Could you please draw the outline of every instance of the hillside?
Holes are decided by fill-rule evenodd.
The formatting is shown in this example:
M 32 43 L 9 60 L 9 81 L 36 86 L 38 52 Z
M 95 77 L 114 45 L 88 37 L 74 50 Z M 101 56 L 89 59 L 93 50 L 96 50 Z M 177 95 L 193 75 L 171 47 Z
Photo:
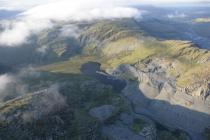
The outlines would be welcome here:
M 71 58 L 67 61 L 46 66 L 42 67 L 44 69 L 56 72 L 71 73 L 71 68 L 74 69 L 74 65 L 79 70 L 79 65 L 86 62 L 90 61 L 94 61 L 101 62 L 103 70 L 109 69 L 113 69 L 122 64 L 128 64 L 135 65 L 136 63 L 145 61 L 151 59 L 162 59 L 159 61 L 166 62 L 161 65 L 167 65 L 169 66 L 174 64 L 177 65 L 173 68 L 172 66 L 167 68 L 166 70 L 169 74 L 177 79 L 177 85 L 180 87 L 185 87 L 190 85 L 196 83 L 198 79 L 209 80 L 208 76 L 210 72 L 208 67 L 209 65 L 210 53 L 208 50 L 200 49 L 195 45 L 189 41 L 173 40 L 158 40 L 154 38 L 148 36 L 143 33 L 138 25 L 135 21 L 129 20 L 124 20 L 120 21 L 116 21 L 100 22 L 95 24 L 91 26 L 86 30 L 82 33 L 81 38 L 82 43 L 84 44 L 82 54 L 74 58 Z M 196 78 L 189 79 L 193 74 Z M 76 63 L 77 65 L 72 64 Z
M 175 40 L 161 40 L 150 36 L 142 31 L 140 26 L 136 21 L 127 19 L 104 22 L 104 20 L 91 25 L 81 33 L 80 39 L 82 43 L 82 51 L 78 56 L 71 58 L 67 61 L 50 64 L 39 68 L 41 70 L 58 73 L 80 73 L 80 69 L 82 65 L 90 61 L 101 63 L 101 69 L 114 76 L 130 81 L 135 81 L 139 83 L 138 89 L 144 97 L 138 97 L 139 95 L 132 95 L 137 97 L 127 96 L 125 92 L 125 96 L 131 100 L 134 104 L 135 109 L 142 113 L 140 105 L 144 104 L 151 113 L 147 114 L 154 119 L 157 119 L 167 126 L 172 127 L 181 128 L 186 131 L 200 133 L 210 125 L 206 121 L 210 120 L 209 116 L 209 95 L 210 69 L 210 52 L 207 50 L 198 48 L 196 45 L 189 41 Z M 176 117 L 173 121 L 170 119 L 180 114 L 185 118 L 186 118 L 190 121 L 184 121 L 182 118 Z M 165 107 L 161 114 L 152 111 Z M 196 121 L 195 116 L 204 121 L 198 121 L 191 125 L 189 122 Z M 150 105 L 146 104 L 146 100 L 152 100 Z M 199 111 L 198 113 L 189 111 L 191 110 Z M 152 112 L 157 115 L 156 116 L 152 116 Z M 135 98 L 139 99 L 137 104 Z M 132 87 L 132 82 L 128 84 Z M 165 101 L 170 104 L 160 102 Z M 145 98 L 144 101 L 139 98 Z M 167 110 L 175 110 L 171 112 Z M 202 115 L 198 115 L 201 113 L 205 113 Z M 184 112 L 180 110 L 186 110 Z
M 0 140 L 210 140 L 210 14 L 210 3 L 203 1 L 189 0 L 185 1 L 179 0 L 78 0 L 17 0 L 0 0 Z
M 35 70 L 39 74 L 32 74 L 32 77 L 28 76 L 23 78 L 23 83 L 28 84 L 30 94 L 26 93 L 20 97 L 1 104 L 0 111 L 1 116 L 0 129 L 1 138 L 9 140 L 14 138 L 29 139 L 32 137 L 50 139 L 62 139 L 66 140 L 69 138 L 77 140 L 125 140 L 128 136 L 133 140 L 152 140 L 157 138 L 159 140 L 187 140 L 190 136 L 194 139 L 202 137 L 204 133 L 208 136 L 208 130 L 210 119 L 210 113 L 209 109 L 210 101 L 209 91 L 210 75 L 210 51 L 201 49 L 190 41 L 158 39 L 143 30 L 143 27 L 136 20 L 127 18 L 128 19 L 106 20 L 99 20 L 82 25 L 80 34 L 75 38 L 71 37 L 59 37 L 60 25 L 53 29 L 44 31 L 33 38 L 37 46 L 45 46 L 46 54 L 41 57 L 37 56 L 31 60 L 38 61 Z M 62 26 L 69 23 L 61 23 Z

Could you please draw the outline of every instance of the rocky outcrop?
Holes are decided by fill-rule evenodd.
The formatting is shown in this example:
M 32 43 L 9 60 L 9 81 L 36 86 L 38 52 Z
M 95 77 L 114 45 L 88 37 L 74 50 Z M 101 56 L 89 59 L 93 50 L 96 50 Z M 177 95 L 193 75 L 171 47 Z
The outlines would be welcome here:
M 120 77 L 125 73 L 130 75 L 130 77 L 134 77 L 138 80 L 138 85 L 132 82 L 128 82 L 128 85 L 122 93 L 134 104 L 134 108 L 137 113 L 143 114 L 148 116 L 170 128 L 181 129 L 189 132 L 200 133 L 204 131 L 204 129 L 210 126 L 210 112 L 209 99 L 210 101 L 209 92 L 209 86 L 201 85 L 192 91 L 180 89 L 176 86 L 176 82 L 175 78 L 168 76 L 166 70 L 160 65 L 151 61 L 143 64 L 143 67 L 137 67 L 129 65 L 122 65 L 115 69 L 112 74 Z

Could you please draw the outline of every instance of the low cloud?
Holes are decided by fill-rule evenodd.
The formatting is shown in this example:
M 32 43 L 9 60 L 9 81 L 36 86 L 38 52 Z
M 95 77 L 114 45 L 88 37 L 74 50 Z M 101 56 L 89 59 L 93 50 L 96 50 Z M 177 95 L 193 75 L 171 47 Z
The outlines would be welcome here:
M 67 106 L 66 99 L 59 91 L 59 85 L 57 84 L 53 84 L 47 89 L 43 91 L 40 91 L 40 95 L 36 95 L 38 96 L 37 101 L 32 102 L 31 105 L 33 107 L 29 109 L 31 110 L 27 110 L 23 112 L 21 118 L 22 118 L 24 122 L 30 122 L 31 120 L 38 119 L 43 116 L 48 114 L 62 110 L 63 108 Z
M 166 16 L 171 19 L 176 18 L 186 18 L 188 16 L 184 13 L 181 13 L 176 11 L 175 13 L 169 14 Z
M 46 54 L 47 50 L 48 50 L 48 46 L 44 45 L 36 49 L 36 51 L 42 54 Z
M 77 38 L 81 32 L 81 30 L 79 29 L 80 28 L 75 25 L 67 25 L 63 26 L 60 30 L 60 37 L 73 37 Z
M 62 96 L 59 91 L 60 87 L 59 83 L 49 82 L 44 81 L 47 84 L 43 84 L 42 80 L 40 80 L 42 76 L 41 72 L 37 71 L 32 67 L 28 67 L 26 68 L 20 69 L 20 71 L 16 73 L 9 73 L 1 75 L 0 76 L 0 102 L 4 102 L 8 100 L 12 99 L 32 93 L 35 95 L 40 95 L 41 99 L 40 99 L 33 105 L 39 105 L 42 110 L 43 112 L 48 113 L 54 110 L 58 107 L 58 108 L 66 105 L 65 97 Z M 34 85 L 33 80 L 37 81 L 35 80 L 39 79 L 39 83 L 38 85 Z M 40 106 L 46 106 L 43 108 Z
M 15 20 L 4 22 L 2 24 L 3 30 L 0 34 L 0 45 L 5 46 L 3 45 L 10 46 L 16 46 L 20 45 L 24 43 L 27 43 L 27 38 L 31 36 L 30 35 L 34 33 L 34 34 L 37 33 L 46 28 L 48 28 L 52 27 L 52 25 L 50 21 L 46 20 L 31 20 L 27 18 L 23 17 L 22 17 Z
M 21 83 L 15 75 L 9 74 L 5 74 L 0 76 L 0 102 L 3 102 L 9 99 L 11 99 L 22 95 L 25 94 L 26 85 Z
M 35 71 L 32 67 L 27 67 L 29 68 L 24 68 L 17 73 L 9 73 L 1 75 L 0 76 L 0 102 L 3 102 L 20 96 L 28 94 L 29 92 L 30 85 L 25 81 L 22 79 L 32 78 L 36 78 L 40 77 L 40 73 Z
M 13 119 L 18 119 L 19 121 L 28 122 L 39 119 L 44 116 L 49 114 L 52 113 L 62 110 L 63 108 L 68 106 L 66 102 L 66 97 L 62 95 L 59 91 L 59 84 L 52 84 L 50 87 L 43 90 L 37 91 L 32 94 L 35 96 L 31 101 L 30 99 L 30 107 L 23 110 L 17 110 L 16 114 L 14 115 L 13 113 L 12 118 Z M 24 85 L 18 84 L 16 80 L 15 81 L 11 80 L 10 76 L 6 75 L 2 75 L 1 77 L 0 75 L 0 82 L 4 81 L 5 82 L 3 86 L 1 83 L 0 96 L 0 100 L 1 102 L 5 102 L 4 98 L 8 98 L 8 96 L 12 96 L 14 97 L 9 99 L 12 99 L 29 94 L 25 91 L 22 92 L 22 94 L 16 95 L 18 94 L 14 95 L 11 93 L 9 93 L 8 89 L 12 88 L 13 89 L 17 88 L 24 87 Z M 0 120 L 4 120 L 7 119 L 8 116 L 3 114 L 0 114 Z M 11 87 L 7 87 L 6 85 L 7 84 Z M 13 93 L 16 93 L 14 90 Z M 9 118 L 10 120 L 11 122 L 11 118 Z
M 0 75 L 0 94 L 3 90 L 4 91 L 8 84 L 12 82 L 13 81 L 13 77 L 7 74 L 3 74 L 5 75 Z
M 30 0 L 0 0 L 0 11 L 1 9 L 4 10 L 22 10 L 30 8 L 41 4 L 44 4 L 55 1 L 57 0 L 32 0 L 34 1 Z
M 155 5 L 172 4 L 177 4 L 190 3 L 194 3 L 196 4 L 201 3 L 208 4 L 210 1 L 208 0 L 183 0 L 185 1 L 181 0 L 108 0 L 101 3 L 102 5 L 106 4 L 106 5 L 111 3 L 125 5 L 129 5 L 127 4 L 134 5 L 139 5 L 146 4 Z M 15 10 L 22 10 L 26 9 L 42 4 L 50 3 L 58 1 L 59 0 L 0 0 L 0 9 Z M 79 2 L 77 1 L 71 0 L 67 0 L 72 3 Z M 100 1 L 102 0 L 97 0 Z M 84 0 L 86 1 L 88 0 Z
M 2 22 L 4 29 L 0 34 L 0 46 L 7 46 L 14 47 L 26 43 L 31 34 L 35 34 L 39 32 L 44 29 L 53 27 L 54 23 L 58 22 L 69 21 L 73 22 L 88 21 L 100 19 L 128 18 L 132 17 L 136 18 L 141 16 L 141 11 L 135 8 L 130 7 L 125 5 L 125 3 L 116 3 L 119 1 L 105 0 L 86 0 L 88 1 L 78 0 L 73 2 L 68 0 L 62 0 L 58 2 L 50 2 L 47 4 L 40 5 L 25 11 L 17 16 L 17 19 L 10 21 Z

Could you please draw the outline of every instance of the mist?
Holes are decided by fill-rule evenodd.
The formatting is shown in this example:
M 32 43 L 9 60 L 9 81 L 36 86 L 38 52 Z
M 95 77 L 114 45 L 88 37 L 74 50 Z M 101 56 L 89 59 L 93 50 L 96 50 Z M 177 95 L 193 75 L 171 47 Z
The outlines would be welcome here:
M 196 0 L 189 0 L 185 1 L 179 0 L 128 0 L 85 0 L 87 1 L 79 0 L 75 1 L 69 0 L 63 0 L 57 1 L 53 0 L 35 1 L 30 1 L 22 0 L 19 2 L 8 0 L 10 1 L 0 1 L 0 9 L 19 10 L 23 10 L 23 12 L 17 15 L 15 19 L 0 23 L 3 28 L 3 31 L 0 31 L 0 47 L 17 47 L 29 42 L 29 38 L 32 34 L 36 34 L 43 30 L 48 28 L 52 28 L 57 22 L 69 21 L 74 22 L 89 21 L 101 19 L 131 18 L 137 18 L 141 17 L 144 12 L 134 7 L 140 5 L 153 5 L 158 6 L 171 5 L 175 5 L 179 4 L 181 5 L 188 4 L 192 4 L 205 3 L 210 2 L 209 0 L 204 1 Z M 175 13 L 167 16 L 170 18 L 176 18 L 174 17 L 182 18 L 186 15 L 178 13 L 180 14 Z
M 27 79 L 30 78 L 38 78 L 41 76 L 40 72 L 38 72 L 32 67 L 21 68 L 18 72 L 12 73 L 8 73 L 1 75 L 0 76 L 0 102 L 4 102 L 8 100 L 12 99 L 29 94 L 32 91 L 30 90 L 31 84 L 27 82 Z
M 59 111 L 63 108 L 67 106 L 66 99 L 59 91 L 59 84 L 53 84 L 47 89 L 39 92 L 38 90 L 37 94 L 38 92 L 37 96 L 38 100 L 34 101 L 31 102 L 32 106 L 35 109 L 29 109 L 31 110 L 24 111 L 21 117 L 24 123 L 25 122 L 29 122 L 35 120 L 40 119 L 41 116 L 47 115 L 54 112 Z M 38 95 L 40 94 L 41 96 Z
M 142 13 L 139 9 L 128 6 L 122 4 L 118 4 L 114 1 L 96 0 L 91 0 L 85 1 L 79 0 L 75 2 L 70 1 L 66 0 L 63 0 L 58 2 L 53 2 L 33 7 L 21 13 L 13 20 L 7 20 L 1 23 L 3 30 L 0 34 L 0 46 L 7 47 L 16 47 L 28 42 L 28 38 L 29 38 L 31 34 L 36 34 L 43 30 L 48 28 L 52 28 L 57 22 L 69 21 L 74 22 L 89 21 L 101 19 L 105 19 L 128 18 L 140 18 Z

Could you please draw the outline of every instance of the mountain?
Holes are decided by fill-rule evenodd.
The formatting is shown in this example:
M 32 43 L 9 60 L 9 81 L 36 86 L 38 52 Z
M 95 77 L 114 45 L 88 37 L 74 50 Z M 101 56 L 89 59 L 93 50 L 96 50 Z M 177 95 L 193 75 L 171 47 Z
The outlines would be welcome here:
M 58 36 L 59 27 L 41 33 L 32 39 L 35 41 L 34 46 L 46 46 L 45 55 L 35 55 L 26 61 L 19 60 L 19 68 L 22 64 L 36 64 L 36 67 L 30 72 L 19 74 L 19 81 L 29 88 L 20 96 L 2 103 L 0 109 L 1 118 L 0 129 L 0 139 L 8 140 L 13 139 L 76 139 L 93 140 L 100 139 L 121 140 L 129 138 L 133 140 L 138 139 L 156 139 L 160 140 L 173 139 L 177 140 L 198 139 L 202 139 L 204 134 L 208 137 L 208 129 L 210 125 L 210 117 L 209 106 L 210 98 L 209 93 L 210 73 L 209 69 L 210 63 L 210 51 L 198 48 L 193 42 L 180 40 L 165 40 L 156 38 L 147 32 L 145 32 L 145 27 L 134 19 L 117 19 L 115 20 L 100 20 L 88 23 L 83 26 L 79 35 L 75 38 L 70 37 L 64 38 Z M 52 52 L 55 59 L 42 59 L 43 56 L 49 57 Z M 23 59 L 33 55 L 28 53 L 24 56 L 20 54 Z M 34 48 L 22 49 L 34 53 Z M 14 50 L 22 48 L 7 48 Z M 36 63 L 33 63 L 34 60 L 41 60 Z M 7 60 L 5 55 L 3 60 Z M 14 62 L 12 57 L 10 62 Z
M 170 14 L 174 11 L 170 9 L 160 9 L 152 7 L 152 10 L 158 12 L 140 20 L 128 18 L 105 20 L 97 20 L 86 22 L 57 22 L 53 28 L 47 29 L 33 35 L 29 38 L 28 42 L 20 46 L 12 47 L 0 46 L 0 74 L 7 74 L 9 82 L 0 87 L 0 140 L 70 140 L 174 140 L 208 140 L 210 135 L 210 57 L 208 33 L 206 30 L 209 25 L 208 23 L 198 23 L 194 22 L 194 15 L 192 18 L 184 17 L 185 21 L 181 22 L 177 18 L 171 19 L 165 15 L 166 12 Z M 188 9 L 179 9 L 181 12 L 186 11 L 190 13 Z M 161 18 L 156 18 L 159 13 Z M 150 10 L 151 7 L 143 7 Z M 75 29 L 69 31 L 69 27 Z

